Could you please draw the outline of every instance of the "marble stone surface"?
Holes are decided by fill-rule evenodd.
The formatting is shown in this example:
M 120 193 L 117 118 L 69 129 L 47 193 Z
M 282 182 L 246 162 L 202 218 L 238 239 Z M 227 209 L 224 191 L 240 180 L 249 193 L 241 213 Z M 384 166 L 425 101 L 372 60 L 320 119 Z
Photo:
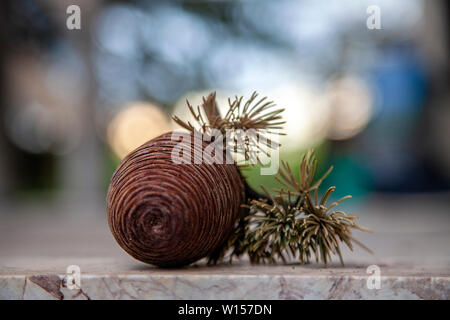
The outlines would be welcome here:
M 143 264 L 130 257 L 120 249 L 111 236 L 105 219 L 86 217 L 78 218 L 75 214 L 56 218 L 52 214 L 8 216 L 0 216 L 0 299 L 262 299 L 450 299 L 450 221 L 448 201 L 433 201 L 433 212 L 426 211 L 431 202 L 429 198 L 404 201 L 383 198 L 370 201 L 360 216 L 360 224 L 375 230 L 374 234 L 355 233 L 356 237 L 374 250 L 375 254 L 371 255 L 357 248 L 354 253 L 344 250 L 345 267 L 336 262 L 328 266 L 313 263 L 306 265 L 297 264 L 252 266 L 245 261 L 208 267 L 201 261 L 186 268 L 174 269 L 161 269 Z M 66 270 L 69 265 L 78 265 L 81 271 L 81 288 L 69 289 L 66 284 L 68 277 Z M 367 268 L 371 265 L 378 265 L 381 273 L 381 288 L 369 290 Z

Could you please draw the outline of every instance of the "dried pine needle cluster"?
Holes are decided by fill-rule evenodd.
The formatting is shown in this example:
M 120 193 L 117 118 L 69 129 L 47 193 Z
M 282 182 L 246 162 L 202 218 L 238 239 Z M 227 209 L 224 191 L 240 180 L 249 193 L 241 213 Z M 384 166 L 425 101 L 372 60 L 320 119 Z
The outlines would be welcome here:
M 348 214 L 335 208 L 339 203 L 351 197 L 347 196 L 329 204 L 327 202 L 336 187 L 329 187 L 319 200 L 319 187 L 331 171 L 332 167 L 322 176 L 315 180 L 318 163 L 313 151 L 309 150 L 303 157 L 299 167 L 299 179 L 296 178 L 288 163 L 283 161 L 279 173 L 276 178 L 284 187 L 275 191 L 277 196 L 272 196 L 262 185 L 265 194 L 261 195 L 252 190 L 247 194 L 248 202 L 242 205 L 241 216 L 227 242 L 209 257 L 209 263 L 216 263 L 228 255 L 230 263 L 233 258 L 247 254 L 252 263 L 275 263 L 280 260 L 284 262 L 297 260 L 301 263 L 308 263 L 315 257 L 316 262 L 330 263 L 334 254 L 338 256 L 342 264 L 341 242 L 353 251 L 353 242 L 370 252 L 370 250 L 352 236 L 352 230 L 371 231 L 356 224 L 357 216 Z M 273 103 L 263 98 L 257 101 L 256 91 L 242 106 L 242 97 L 228 100 L 229 108 L 225 116 L 221 117 L 216 106 L 214 93 L 203 99 L 203 104 L 195 109 L 188 102 L 188 107 L 200 128 L 200 133 L 208 134 L 213 130 L 219 130 L 223 136 L 228 129 L 254 130 L 259 134 L 280 134 L 275 131 L 281 129 L 284 122 L 281 115 L 283 109 L 277 109 Z M 251 152 L 264 150 L 256 138 L 240 145 L 236 139 L 227 137 L 235 152 L 242 152 L 248 158 Z M 182 121 L 174 116 L 175 121 L 184 128 L 192 132 L 197 130 L 191 123 Z M 266 147 L 275 148 L 279 146 L 268 139 Z M 251 189 L 245 182 L 247 191 Z
M 221 136 L 221 140 L 214 140 L 215 144 L 219 142 L 228 147 L 228 151 L 238 154 L 243 154 L 246 160 L 260 160 L 257 154 L 259 150 L 269 157 L 268 149 L 276 149 L 280 146 L 275 142 L 266 136 L 271 134 L 282 135 L 284 134 L 277 131 L 286 122 L 282 120 L 281 114 L 285 109 L 278 109 L 272 101 L 267 101 L 266 97 L 257 100 L 258 95 L 255 91 L 250 98 L 243 104 L 243 97 L 236 96 L 234 100 L 228 99 L 229 108 L 226 114 L 223 118 L 219 112 L 216 103 L 216 94 L 212 93 L 207 98 L 203 98 L 203 104 L 194 108 L 187 100 L 187 105 L 190 112 L 200 128 L 199 130 L 189 122 L 185 122 L 174 115 L 173 120 L 182 127 L 194 133 L 198 131 L 204 135 L 214 135 L 214 131 L 218 131 Z

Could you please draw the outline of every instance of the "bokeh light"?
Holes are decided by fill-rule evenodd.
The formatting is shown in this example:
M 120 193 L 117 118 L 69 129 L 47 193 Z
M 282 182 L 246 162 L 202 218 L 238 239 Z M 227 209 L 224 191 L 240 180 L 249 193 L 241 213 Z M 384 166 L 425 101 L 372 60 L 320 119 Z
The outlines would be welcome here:
M 351 138 L 363 130 L 370 120 L 372 113 L 372 99 L 368 88 L 363 81 L 355 77 L 346 77 L 334 80 L 330 84 L 326 94 L 328 106 L 330 114 L 330 125 L 328 131 L 327 137 L 334 140 L 342 140 Z
M 107 133 L 108 142 L 116 155 L 121 159 L 125 157 L 129 153 L 147 141 L 170 130 L 169 121 L 167 115 L 158 107 L 152 104 L 144 102 L 133 102 L 125 106 L 123 110 L 116 115 L 108 126 Z
M 311 85 L 303 83 L 297 83 L 290 85 L 282 86 L 273 90 L 268 93 L 270 99 L 275 101 L 278 106 L 285 109 L 283 116 L 286 123 L 283 130 L 287 135 L 281 136 L 279 141 L 282 146 L 281 152 L 289 152 L 297 150 L 301 150 L 318 144 L 322 142 L 326 136 L 328 128 L 329 110 L 325 101 L 319 90 Z

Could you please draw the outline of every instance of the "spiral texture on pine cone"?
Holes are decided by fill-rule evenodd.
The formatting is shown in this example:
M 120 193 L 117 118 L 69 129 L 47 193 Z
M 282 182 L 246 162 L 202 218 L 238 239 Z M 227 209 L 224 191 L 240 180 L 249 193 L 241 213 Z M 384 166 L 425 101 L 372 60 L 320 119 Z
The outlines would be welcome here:
M 198 158 L 204 152 L 194 152 L 194 149 L 204 148 L 208 145 L 204 141 L 200 147 L 195 145 L 191 134 L 185 134 L 183 141 L 172 141 L 172 136 L 170 132 L 147 142 L 124 158 L 112 177 L 107 197 L 107 209 L 109 226 L 118 244 L 133 257 L 144 262 L 160 266 L 182 266 L 198 260 L 210 254 L 227 239 L 237 218 L 242 196 L 242 184 L 238 168 L 233 164 L 175 164 L 171 158 L 173 148 L 177 145 L 190 146 L 192 159 Z M 209 157 L 205 154 L 204 159 Z

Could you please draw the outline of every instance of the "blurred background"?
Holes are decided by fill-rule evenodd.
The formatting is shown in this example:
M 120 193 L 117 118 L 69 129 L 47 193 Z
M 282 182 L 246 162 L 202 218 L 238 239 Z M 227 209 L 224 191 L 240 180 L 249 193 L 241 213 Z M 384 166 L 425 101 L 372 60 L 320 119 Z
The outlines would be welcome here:
M 435 0 L 317 1 L 102 1 L 22 0 L 1 2 L 0 102 L 0 219 L 38 213 L 52 217 L 71 216 L 104 217 L 106 192 L 113 170 L 126 154 L 147 140 L 176 127 L 170 119 L 172 114 L 187 118 L 185 99 L 197 106 L 204 95 L 217 90 L 218 103 L 223 106 L 228 96 L 248 95 L 255 90 L 285 109 L 287 136 L 282 138 L 281 158 L 296 164 L 302 152 L 311 147 L 316 148 L 323 171 L 332 163 L 335 167 L 326 184 L 337 186 L 336 196 L 353 195 L 360 215 L 373 198 L 381 195 L 393 202 L 399 197 L 406 200 L 437 195 L 443 211 L 450 209 L 450 111 L 448 45 L 448 2 Z M 81 30 L 67 28 L 67 6 L 77 4 L 81 10 Z M 381 29 L 369 29 L 366 24 L 371 15 L 366 10 L 371 4 L 380 8 Z M 247 173 L 252 185 L 274 185 L 272 177 L 261 177 L 257 168 Z

